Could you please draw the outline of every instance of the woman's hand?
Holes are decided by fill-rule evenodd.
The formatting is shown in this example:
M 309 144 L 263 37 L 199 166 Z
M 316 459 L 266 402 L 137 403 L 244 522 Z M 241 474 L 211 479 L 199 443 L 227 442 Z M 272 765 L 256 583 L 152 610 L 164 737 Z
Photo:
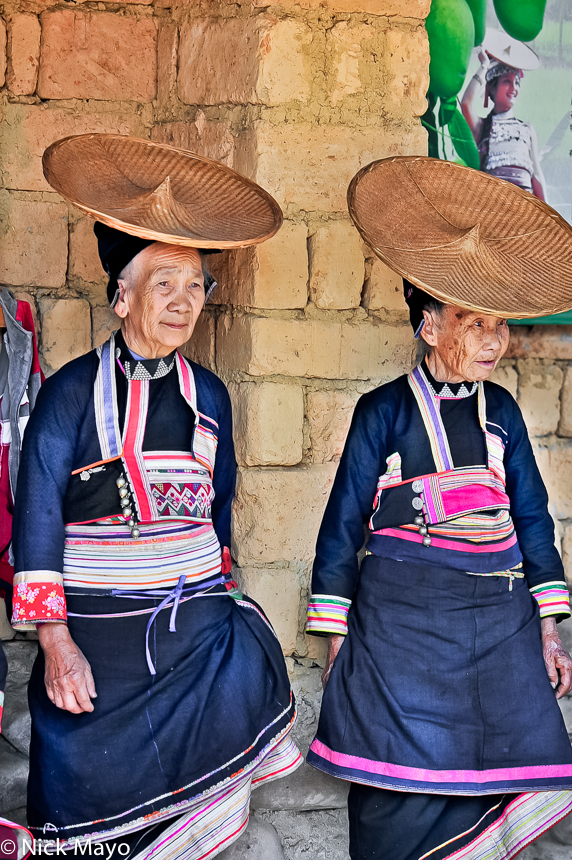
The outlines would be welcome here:
M 60 623 L 45 623 L 38 627 L 39 640 L 45 656 L 45 681 L 48 697 L 57 707 L 75 714 L 94 711 L 94 706 L 91 699 L 96 697 L 95 685 L 90 666 L 83 654 L 71 638 L 67 625 Z
M 481 67 L 486 72 L 490 66 L 490 59 L 486 52 L 482 48 L 479 52 L 478 57 Z
M 560 699 L 572 690 L 572 659 L 563 647 L 557 629 L 555 617 L 547 617 L 541 619 L 542 644 L 544 660 L 550 682 L 555 691 L 556 698 Z
M 325 689 L 327 683 L 336 657 L 346 637 L 342 635 L 330 634 L 328 636 L 328 646 L 326 662 L 321 678 L 323 689 Z

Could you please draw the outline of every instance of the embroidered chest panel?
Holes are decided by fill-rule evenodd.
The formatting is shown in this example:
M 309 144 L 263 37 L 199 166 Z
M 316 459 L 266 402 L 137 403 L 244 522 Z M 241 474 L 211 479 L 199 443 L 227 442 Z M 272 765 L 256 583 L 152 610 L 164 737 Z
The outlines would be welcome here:
M 210 475 L 191 455 L 180 452 L 145 452 L 144 457 L 151 495 L 154 501 L 159 519 L 168 518 L 202 520 L 209 520 L 211 516 L 211 507 L 214 497 L 214 492 Z

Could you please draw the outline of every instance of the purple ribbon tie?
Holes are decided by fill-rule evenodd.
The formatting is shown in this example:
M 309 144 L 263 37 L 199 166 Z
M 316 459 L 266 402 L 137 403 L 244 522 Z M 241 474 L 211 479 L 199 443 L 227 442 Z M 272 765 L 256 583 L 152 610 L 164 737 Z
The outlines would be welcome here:
M 146 659 L 151 675 L 156 675 L 156 670 L 151 657 L 149 646 L 149 636 L 151 628 L 161 610 L 173 602 L 169 625 L 169 632 L 176 632 L 176 616 L 181 599 L 183 595 L 193 591 L 189 599 L 200 596 L 212 587 L 224 583 L 230 579 L 227 575 L 222 575 L 216 578 L 185 587 L 186 575 L 181 575 L 176 586 L 166 594 L 162 589 L 133 592 L 122 591 L 121 589 L 113 589 L 111 595 L 131 599 L 146 599 L 154 597 L 164 597 L 162 601 L 154 610 L 148 622 L 146 630 Z

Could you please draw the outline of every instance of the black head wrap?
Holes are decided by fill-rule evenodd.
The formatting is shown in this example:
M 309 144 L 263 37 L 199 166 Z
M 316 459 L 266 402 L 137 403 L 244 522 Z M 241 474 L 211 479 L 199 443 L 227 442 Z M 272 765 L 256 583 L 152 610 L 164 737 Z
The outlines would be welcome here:
M 94 232 L 98 241 L 98 252 L 103 267 L 109 278 L 107 289 L 107 297 L 112 308 L 117 301 L 119 288 L 117 280 L 124 268 L 146 247 L 153 244 L 155 240 L 143 239 L 110 227 L 100 222 L 94 222 Z M 207 301 L 217 284 L 210 274 L 203 270 L 205 290 L 205 302 Z M 204 251 L 200 249 L 201 256 L 205 253 L 217 253 L 213 250 Z
M 410 322 L 413 329 L 415 338 L 419 337 L 424 321 L 423 310 L 433 304 L 441 304 L 436 299 L 407 280 L 403 277 L 403 285 L 405 300 L 409 308 Z

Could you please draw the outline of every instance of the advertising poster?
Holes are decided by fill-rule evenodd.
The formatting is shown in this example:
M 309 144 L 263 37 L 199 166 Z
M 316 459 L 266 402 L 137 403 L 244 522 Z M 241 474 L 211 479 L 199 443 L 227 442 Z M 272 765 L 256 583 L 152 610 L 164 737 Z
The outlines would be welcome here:
M 543 199 L 572 224 L 572 0 L 433 0 L 427 24 L 431 52 L 429 108 L 423 119 L 429 134 L 429 155 L 459 162 L 512 182 Z M 572 312 L 545 319 L 541 322 L 572 322 Z

